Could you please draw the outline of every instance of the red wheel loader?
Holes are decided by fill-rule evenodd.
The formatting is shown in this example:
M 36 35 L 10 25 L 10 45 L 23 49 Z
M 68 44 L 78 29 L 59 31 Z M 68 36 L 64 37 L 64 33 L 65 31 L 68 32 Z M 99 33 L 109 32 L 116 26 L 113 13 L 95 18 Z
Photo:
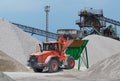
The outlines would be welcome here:
M 75 63 L 74 59 L 70 56 L 65 54 L 65 52 L 64 52 L 66 48 L 70 43 L 71 42 L 72 42 L 72 40 L 70 41 L 69 39 L 69 41 L 64 38 L 62 38 L 62 37 L 57 40 L 58 41 L 52 42 L 44 42 L 42 47 L 40 44 L 39 47 L 41 51 L 31 54 L 28 61 L 28 65 L 36 72 L 42 72 L 44 68 L 48 68 L 48 72 L 57 72 L 59 69 L 60 68 L 64 66 L 64 68 L 69 69 L 75 68 L 74 67 Z

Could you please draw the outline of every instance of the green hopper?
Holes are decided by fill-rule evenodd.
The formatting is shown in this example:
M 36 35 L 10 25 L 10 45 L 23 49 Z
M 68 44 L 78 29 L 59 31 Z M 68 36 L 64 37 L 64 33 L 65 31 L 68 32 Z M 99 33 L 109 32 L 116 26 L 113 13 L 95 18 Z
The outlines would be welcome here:
M 82 63 L 82 61 L 86 68 L 89 68 L 88 58 L 87 51 L 87 47 L 86 46 L 88 42 L 88 40 L 74 40 L 67 48 L 65 51 L 66 54 L 71 56 L 76 60 L 78 60 L 78 69 L 79 71 Z

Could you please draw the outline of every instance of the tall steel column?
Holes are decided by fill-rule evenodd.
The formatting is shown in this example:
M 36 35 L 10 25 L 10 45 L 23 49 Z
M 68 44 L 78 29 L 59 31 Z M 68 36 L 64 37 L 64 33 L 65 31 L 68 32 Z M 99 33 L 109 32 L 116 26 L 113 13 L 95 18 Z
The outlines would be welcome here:
M 46 18 L 46 30 L 48 33 L 48 13 L 50 10 L 49 11 L 50 7 L 51 6 L 46 5 L 48 6 L 45 6 Z M 48 34 L 46 32 L 46 42 L 48 42 Z

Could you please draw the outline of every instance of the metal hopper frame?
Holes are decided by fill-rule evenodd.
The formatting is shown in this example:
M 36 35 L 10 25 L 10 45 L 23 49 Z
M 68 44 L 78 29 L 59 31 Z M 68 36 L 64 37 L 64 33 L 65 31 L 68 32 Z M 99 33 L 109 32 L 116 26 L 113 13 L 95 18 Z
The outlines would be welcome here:
M 88 42 L 88 40 L 74 40 L 67 48 L 65 51 L 66 54 L 71 56 L 76 60 L 78 60 L 78 69 L 79 71 L 82 63 L 83 63 L 87 69 L 88 68 L 89 68 L 88 56 L 87 51 L 87 47 L 86 46 Z

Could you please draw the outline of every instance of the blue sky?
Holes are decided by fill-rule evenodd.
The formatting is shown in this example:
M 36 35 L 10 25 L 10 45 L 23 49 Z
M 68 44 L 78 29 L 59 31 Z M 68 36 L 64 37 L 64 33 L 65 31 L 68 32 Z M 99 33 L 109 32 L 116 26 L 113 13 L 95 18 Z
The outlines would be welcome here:
M 106 17 L 120 21 L 120 0 L 0 0 L 0 18 L 4 18 L 6 20 L 14 22 L 21 24 L 22 24 L 39 28 L 45 30 L 45 15 L 44 8 L 46 5 L 50 5 L 49 20 L 49 31 L 57 33 L 56 32 L 56 30 L 62 28 L 64 28 L 79 29 L 79 28 L 75 23 L 76 20 L 79 19 L 78 12 L 79 11 L 84 8 L 87 7 L 91 7 L 97 9 L 103 9 L 104 13 L 104 17 L 105 15 Z M 36 37 L 43 41 L 44 38 L 42 37 Z

